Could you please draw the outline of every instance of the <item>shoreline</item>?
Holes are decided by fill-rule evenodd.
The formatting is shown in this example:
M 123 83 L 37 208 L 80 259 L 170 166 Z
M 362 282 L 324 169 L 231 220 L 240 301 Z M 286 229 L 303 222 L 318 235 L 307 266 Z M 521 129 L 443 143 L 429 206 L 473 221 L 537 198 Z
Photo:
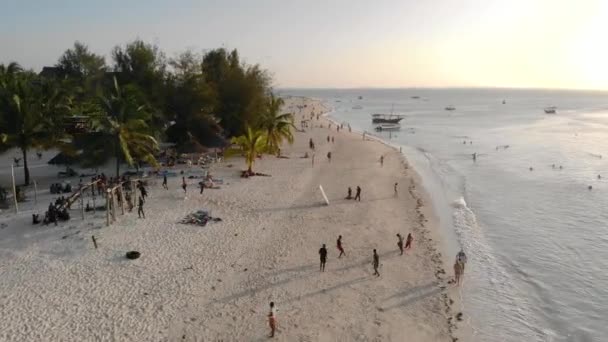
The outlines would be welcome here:
M 150 185 L 145 220 L 132 213 L 120 216 L 115 224 L 107 228 L 99 218 L 73 219 L 58 226 L 32 226 L 27 216 L 8 221 L 8 226 L 0 230 L 0 253 L 2 257 L 0 289 L 6 298 L 0 311 L 6 319 L 1 324 L 0 339 L 37 341 L 64 340 L 266 340 L 268 332 L 266 317 L 270 300 L 277 302 L 279 330 L 275 340 L 356 341 L 381 340 L 454 341 L 454 329 L 450 326 L 449 289 L 446 275 L 438 272 L 442 266 L 436 244 L 439 237 L 433 235 L 433 216 L 412 169 L 404 169 L 403 155 L 385 145 L 362 140 L 360 135 L 314 127 L 304 132 L 295 132 L 296 143 L 281 150 L 287 159 L 265 156 L 255 162 L 254 170 L 272 176 L 241 179 L 238 171 L 244 168 L 243 158 L 233 158 L 212 167 L 211 173 L 224 181 L 220 189 L 206 189 L 201 196 L 196 189 L 196 180 L 190 180 L 187 195 L 181 190 L 179 177 L 169 178 L 169 190 L 162 189 L 159 184 Z M 203 208 L 223 220 L 203 227 L 178 224 L 184 216 Z M 395 235 L 414 233 L 414 247 L 403 256 L 398 254 Z M 318 272 L 318 249 L 324 242 L 330 251 L 327 272 Z M 363 198 L 360 203 L 344 199 L 347 187 L 363 187 Z M 371 249 L 379 250 L 382 276 L 374 277 L 371 265 Z M 347 256 L 338 259 L 335 246 L 336 235 L 343 235 Z M 309 137 L 317 144 L 315 165 L 307 158 Z M 130 250 L 141 251 L 141 257 L 133 261 L 124 259 L 124 253 Z M 329 206 L 324 205 L 318 187 L 322 183 L 330 202 Z M 93 249 L 90 235 L 96 236 L 100 249 Z M 322 104 L 313 102 L 302 115 Z M 399 195 L 393 195 L 393 184 L 398 181 Z M 384 167 L 378 164 L 379 155 L 385 155 Z M 331 163 L 324 156 L 329 150 L 333 153 Z M 327 135 L 335 136 L 335 143 L 326 142 Z
M 440 230 L 438 217 L 430 195 L 423 186 L 423 179 L 417 169 L 410 164 L 406 152 L 402 150 L 401 145 L 391 143 L 369 132 L 353 128 L 351 133 L 361 135 L 366 134 L 364 139 L 381 144 L 400 153 L 404 170 L 411 172 L 411 184 L 408 190 L 410 194 L 417 202 L 416 209 L 419 216 L 421 227 L 418 232 L 425 240 L 434 242 L 428 252 L 437 266 L 436 275 L 438 281 L 445 281 L 444 275 L 450 278 L 452 274 L 451 265 L 453 259 L 445 245 L 446 241 Z M 462 287 L 449 286 L 446 291 L 448 296 L 443 297 L 446 311 L 453 312 L 453 316 L 449 317 L 447 322 L 450 328 L 450 336 L 453 341 L 460 340 L 471 341 L 473 336 L 473 330 L 468 320 L 457 320 L 455 316 L 462 312 L 463 317 L 471 316 L 464 313 L 465 309 L 462 300 Z M 321 99 L 309 98 L 310 100 L 322 103 L 328 111 L 322 115 L 325 120 L 335 125 L 339 124 L 338 120 L 330 116 L 336 111 L 330 104 Z

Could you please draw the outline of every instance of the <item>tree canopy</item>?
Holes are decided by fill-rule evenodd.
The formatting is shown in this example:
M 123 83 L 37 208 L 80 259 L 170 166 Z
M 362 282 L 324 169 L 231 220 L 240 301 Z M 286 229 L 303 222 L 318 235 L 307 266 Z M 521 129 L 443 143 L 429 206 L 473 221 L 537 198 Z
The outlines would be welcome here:
M 241 58 L 237 50 L 215 49 L 201 53 L 188 50 L 170 58 L 156 45 L 138 39 L 116 47 L 111 51 L 108 59 L 91 51 L 86 44 L 77 41 L 60 56 L 53 67 L 47 67 L 39 74 L 23 69 L 18 63 L 0 64 L 0 151 L 14 147 L 22 150 L 25 167 L 26 184 L 30 180 L 27 166 L 27 153 L 30 149 L 59 148 L 76 155 L 83 166 L 97 167 L 113 159 L 116 163 L 118 173 L 120 163 L 135 164 L 143 163 L 155 164 L 159 141 L 173 142 L 179 146 L 225 146 L 234 136 L 233 142 L 243 142 L 238 137 L 255 138 L 255 153 L 261 153 L 258 149 L 261 141 L 265 143 L 264 151 L 275 154 L 283 141 L 292 142 L 292 115 L 280 113 L 281 101 L 272 94 L 271 84 L 272 80 L 268 72 L 257 64 L 247 64 Z

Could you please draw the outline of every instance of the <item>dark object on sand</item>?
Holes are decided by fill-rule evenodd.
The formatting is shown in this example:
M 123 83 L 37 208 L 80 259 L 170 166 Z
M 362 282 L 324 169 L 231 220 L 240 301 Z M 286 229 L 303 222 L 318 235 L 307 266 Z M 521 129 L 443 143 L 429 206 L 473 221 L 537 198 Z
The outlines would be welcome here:
M 250 172 L 247 170 L 243 170 L 245 171 L 241 171 L 241 178 L 248 178 L 254 176 L 260 176 L 271 177 L 271 175 L 262 173 L 254 172 Z
M 190 214 L 180 221 L 179 223 L 184 224 L 189 224 L 201 226 L 205 226 L 209 222 L 221 222 L 222 220 L 221 218 L 211 217 L 209 212 L 205 210 L 200 210 L 191 214 Z
M 35 224 L 33 225 L 40 223 L 39 214 L 32 214 L 32 224 Z
M 138 259 L 140 256 L 141 255 L 140 252 L 136 251 L 130 251 L 126 253 L 126 258 L 131 260 Z

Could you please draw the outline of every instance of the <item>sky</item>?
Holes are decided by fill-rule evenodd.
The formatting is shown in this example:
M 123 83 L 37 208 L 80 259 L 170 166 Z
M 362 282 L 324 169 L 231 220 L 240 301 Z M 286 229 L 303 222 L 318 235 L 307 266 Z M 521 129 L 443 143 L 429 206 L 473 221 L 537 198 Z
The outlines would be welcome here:
M 42 66 L 55 64 L 60 55 L 76 41 L 86 43 L 93 52 L 108 56 L 114 46 L 124 44 L 137 38 L 157 44 L 170 58 L 187 49 L 203 51 L 219 47 L 236 48 L 249 64 L 259 63 L 273 74 L 275 87 L 349 88 L 364 87 L 514 87 L 531 88 L 608 89 L 608 0 L 282 0 L 165 0 L 0 0 L 0 63 L 16 61 L 28 68 L 40 70 Z

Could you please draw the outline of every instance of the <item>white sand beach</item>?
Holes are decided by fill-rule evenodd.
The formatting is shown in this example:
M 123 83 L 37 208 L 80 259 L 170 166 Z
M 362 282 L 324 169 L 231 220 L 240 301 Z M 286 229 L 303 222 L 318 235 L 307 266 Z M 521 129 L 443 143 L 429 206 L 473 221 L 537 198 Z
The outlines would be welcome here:
M 272 175 L 268 177 L 239 178 L 239 171 L 245 168 L 242 158 L 231 158 L 212 167 L 211 174 L 224 180 L 221 189 L 207 189 L 200 195 L 195 180 L 191 180 L 185 198 L 178 177 L 169 178 L 169 190 L 162 189 L 160 182 L 149 187 L 150 198 L 146 201 L 146 219 L 138 219 L 135 212 L 119 217 L 118 222 L 106 228 L 102 215 L 84 220 L 77 216 L 57 226 L 32 226 L 29 214 L 17 216 L 2 213 L 0 243 L 0 341 L 268 341 L 267 315 L 270 300 L 277 304 L 278 332 L 274 339 L 281 341 L 452 341 L 455 335 L 454 314 L 450 304 L 453 288 L 447 282 L 453 272 L 439 252 L 440 245 L 432 213 L 414 172 L 410 169 L 400 153 L 376 141 L 362 140 L 362 135 L 328 128 L 328 121 L 311 121 L 315 127 L 295 134 L 295 143 L 281 150 L 288 159 L 265 156 L 254 165 L 254 171 Z M 203 227 L 178 224 L 186 214 L 205 208 L 223 220 Z M 300 116 L 324 110 L 318 101 L 294 97 L 286 100 L 286 108 L 307 104 L 300 114 L 296 109 L 298 128 Z M 413 248 L 400 257 L 397 246 L 397 233 L 414 235 Z M 329 253 L 326 271 L 320 273 L 318 249 L 326 243 Z M 345 200 L 348 186 L 362 188 L 362 201 Z M 380 256 L 380 277 L 373 276 L 372 249 L 377 249 Z M 308 150 L 309 137 L 316 143 L 315 162 L 303 156 Z M 346 256 L 339 259 L 336 244 L 337 235 L 342 235 Z M 128 261 L 123 255 L 130 250 L 141 251 L 141 258 Z M 319 190 L 320 184 L 325 190 L 331 205 L 326 206 Z M 91 235 L 98 239 L 99 248 L 94 250 Z M 393 185 L 398 182 L 398 196 L 394 196 Z M 335 142 L 327 142 L 327 135 L 334 136 Z M 333 154 L 330 163 L 326 156 L 330 150 Z M 384 166 L 379 163 L 380 155 L 384 155 Z

